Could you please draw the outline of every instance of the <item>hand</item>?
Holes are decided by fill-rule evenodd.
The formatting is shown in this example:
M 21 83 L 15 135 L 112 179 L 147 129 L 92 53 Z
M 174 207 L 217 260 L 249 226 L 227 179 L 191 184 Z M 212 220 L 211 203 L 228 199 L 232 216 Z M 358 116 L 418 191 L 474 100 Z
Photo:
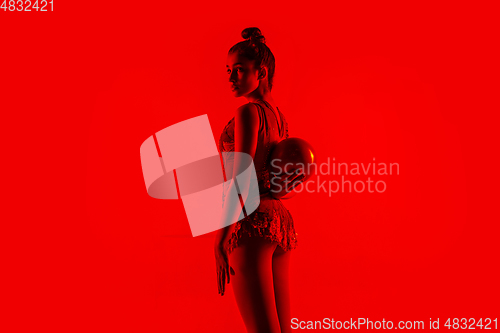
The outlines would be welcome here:
M 227 278 L 228 285 L 230 282 L 230 275 L 229 270 L 228 255 L 226 250 L 222 244 L 217 242 L 214 247 L 216 266 L 217 277 L 218 289 L 218 293 L 223 297 L 225 290 L 225 284 Z
M 290 174 L 285 174 L 284 181 L 286 188 L 287 191 L 292 191 L 296 186 L 302 182 L 305 177 L 305 175 L 302 169 L 297 169 L 296 171 Z M 282 178 L 283 180 L 283 175 Z
M 271 187 L 272 195 L 277 198 L 282 198 L 294 196 L 289 193 L 296 193 L 291 191 L 298 185 L 304 181 L 305 175 L 302 169 L 298 169 L 289 173 L 283 172 L 279 175 L 271 174 L 272 179 L 271 183 Z

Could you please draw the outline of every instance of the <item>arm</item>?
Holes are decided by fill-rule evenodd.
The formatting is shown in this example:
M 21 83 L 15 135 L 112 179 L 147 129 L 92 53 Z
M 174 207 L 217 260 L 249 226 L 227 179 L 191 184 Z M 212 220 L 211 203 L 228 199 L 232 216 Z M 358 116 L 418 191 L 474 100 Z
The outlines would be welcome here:
M 259 117 L 257 107 L 249 102 L 238 109 L 235 116 L 235 152 L 241 152 L 250 155 L 253 162 L 257 145 L 259 125 Z M 236 182 L 236 176 L 242 174 L 249 166 L 248 161 L 244 161 L 237 153 L 234 158 L 233 175 L 226 175 L 228 181 L 231 180 L 223 207 L 221 225 L 227 225 L 226 221 L 232 222 L 237 220 L 240 214 L 241 206 L 239 198 L 235 193 L 245 192 L 246 187 L 250 185 L 250 180 L 239 177 L 239 182 Z M 215 243 L 216 246 L 221 246 L 228 241 L 234 229 L 234 223 L 217 231 Z M 238 201 L 230 200 L 230 198 L 238 198 Z

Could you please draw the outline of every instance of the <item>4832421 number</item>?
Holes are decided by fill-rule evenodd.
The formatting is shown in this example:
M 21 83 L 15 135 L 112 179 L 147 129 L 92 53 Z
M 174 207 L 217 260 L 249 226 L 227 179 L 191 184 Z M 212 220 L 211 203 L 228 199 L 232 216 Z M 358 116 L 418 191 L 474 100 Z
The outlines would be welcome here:
M 476 322 L 475 318 L 460 318 L 462 319 L 456 318 L 448 318 L 444 326 L 450 329 L 497 329 L 497 318 L 493 319 L 487 318 L 481 318 Z
M 53 11 L 53 0 L 49 1 L 45 0 L 39 0 L 41 1 L 36 0 L 32 1 L 28 0 L 4 0 L 0 8 L 6 11 L 40 11 L 42 12 Z

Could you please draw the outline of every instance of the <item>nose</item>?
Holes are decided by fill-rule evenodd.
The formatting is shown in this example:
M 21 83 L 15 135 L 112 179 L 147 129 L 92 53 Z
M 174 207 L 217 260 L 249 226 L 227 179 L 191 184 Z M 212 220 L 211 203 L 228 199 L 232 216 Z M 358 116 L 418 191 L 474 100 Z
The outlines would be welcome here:
M 233 83 L 237 81 L 237 72 L 235 71 L 231 71 L 231 74 L 229 76 L 229 82 L 233 82 Z

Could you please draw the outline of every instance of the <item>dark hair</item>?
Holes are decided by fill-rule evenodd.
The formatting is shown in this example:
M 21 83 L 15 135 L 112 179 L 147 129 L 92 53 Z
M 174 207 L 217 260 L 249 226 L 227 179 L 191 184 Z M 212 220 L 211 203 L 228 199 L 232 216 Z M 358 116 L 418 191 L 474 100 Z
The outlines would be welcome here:
M 250 27 L 242 30 L 241 36 L 246 40 L 239 42 L 230 48 L 229 53 L 236 53 L 247 58 L 247 59 L 255 61 L 255 67 L 259 68 L 264 65 L 268 70 L 268 77 L 269 89 L 272 90 L 273 79 L 275 71 L 275 59 L 273 54 L 269 48 L 265 43 L 265 39 L 258 27 Z

